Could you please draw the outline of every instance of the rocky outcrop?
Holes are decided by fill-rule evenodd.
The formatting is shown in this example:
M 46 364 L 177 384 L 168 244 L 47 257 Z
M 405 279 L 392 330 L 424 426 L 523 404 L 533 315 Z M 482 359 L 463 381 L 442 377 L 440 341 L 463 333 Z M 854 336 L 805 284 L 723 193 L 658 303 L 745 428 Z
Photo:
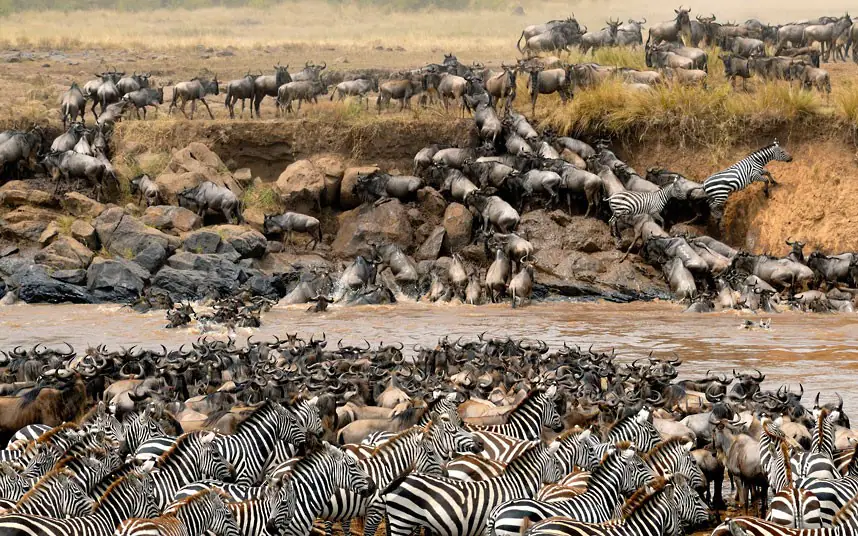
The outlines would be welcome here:
M 99 257 L 94 260 L 88 269 L 86 279 L 87 287 L 94 297 L 100 301 L 115 302 L 129 302 L 134 300 L 142 293 L 144 286 L 150 275 L 148 271 L 131 261 L 103 259 Z
M 121 208 L 110 208 L 103 213 L 93 222 L 102 247 L 114 256 L 127 259 L 132 258 L 153 244 L 158 244 L 167 251 L 173 251 L 181 244 L 179 239 L 152 228 L 148 227 L 139 220 L 126 214 Z
M 155 180 L 159 186 L 165 202 L 173 205 L 177 205 L 177 194 L 186 188 L 190 188 L 206 181 L 210 181 L 218 185 L 227 187 L 240 197 L 243 189 L 239 183 L 234 179 L 221 159 L 203 143 L 193 142 L 186 147 L 173 153 L 171 160 L 166 167 L 165 172 L 158 176 Z
M 33 188 L 27 183 L 23 181 L 11 181 L 0 187 L 0 205 L 12 206 L 13 207 L 24 205 L 37 206 L 46 206 L 50 207 L 56 205 L 56 200 L 52 195 L 45 191 Z
M 44 266 L 31 264 L 12 275 L 12 282 L 17 291 L 18 298 L 27 303 L 92 303 L 96 300 L 85 288 L 56 279 L 52 278 Z
M 340 258 L 352 258 L 357 254 L 368 254 L 368 244 L 372 242 L 379 244 L 389 243 L 398 244 L 404 251 L 412 246 L 413 238 L 413 232 L 406 209 L 398 200 L 393 199 L 379 205 L 364 205 L 339 215 L 339 229 L 332 246 L 334 255 Z
M 356 207 L 361 204 L 361 200 L 354 194 L 354 190 L 358 176 L 371 173 L 380 169 L 375 166 L 364 166 L 362 167 L 352 167 L 345 170 L 341 184 L 340 191 L 340 207 L 344 209 L 350 209 Z
M 197 214 L 183 207 L 161 205 L 163 206 L 152 206 L 147 208 L 141 219 L 144 224 L 162 231 L 167 231 L 188 232 L 197 229 L 202 225 L 202 221 Z
M 98 249 L 98 237 L 94 227 L 85 221 L 81 220 L 75 220 L 72 224 L 69 231 L 73 238 L 83 244 L 89 249 L 94 251 Z
M 97 217 L 107 208 L 105 205 L 77 192 L 69 192 L 64 195 L 62 205 L 64 210 L 73 216 L 80 218 L 93 219 Z
M 260 258 L 266 253 L 267 247 L 267 240 L 264 235 L 257 231 L 248 227 L 235 225 L 221 225 L 207 228 L 207 230 L 220 236 L 223 243 L 229 245 L 239 254 L 241 258 Z M 224 252 L 220 248 L 219 253 Z
M 21 206 L 16 209 L 0 217 L 0 234 L 13 240 L 20 240 L 24 241 L 37 242 L 44 231 L 49 224 L 57 219 L 58 213 L 45 209 L 28 206 Z
M 316 168 L 323 173 L 325 179 L 323 204 L 327 206 L 337 206 L 339 203 L 341 185 L 345 171 L 345 165 L 341 157 L 335 154 L 326 154 L 312 156 L 311 161 Z
M 299 160 L 289 165 L 280 175 L 275 185 L 275 189 L 280 196 L 282 203 L 287 210 L 307 214 L 319 210 L 325 190 L 325 174 L 309 160 Z
M 182 247 L 187 251 L 199 254 L 213 254 L 217 252 L 221 244 L 221 238 L 218 233 L 207 230 L 201 230 L 190 234 L 185 237 Z
M 471 239 L 473 220 L 473 216 L 466 206 L 458 203 L 452 203 L 446 207 L 443 219 L 443 226 L 446 232 L 445 239 L 445 245 L 448 251 L 452 252 L 456 252 L 470 243 Z
M 37 253 L 34 258 L 35 262 L 57 270 L 80 269 L 87 268 L 93 259 L 94 253 L 85 246 L 73 238 L 64 236 L 58 238 L 45 248 Z

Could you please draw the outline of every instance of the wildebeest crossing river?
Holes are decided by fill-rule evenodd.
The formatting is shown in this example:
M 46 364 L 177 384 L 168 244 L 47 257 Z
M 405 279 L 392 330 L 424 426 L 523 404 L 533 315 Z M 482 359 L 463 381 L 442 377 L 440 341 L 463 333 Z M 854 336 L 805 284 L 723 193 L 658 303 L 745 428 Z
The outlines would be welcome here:
M 858 386 L 852 378 L 858 370 L 858 324 L 851 315 L 773 314 L 770 329 L 740 327 L 747 319 L 756 325 L 763 318 L 731 312 L 711 314 L 683 314 L 681 306 L 663 303 L 612 304 L 551 302 L 511 311 L 507 305 L 478 307 L 400 303 L 396 305 L 349 308 L 332 307 L 327 313 L 316 315 L 305 312 L 306 307 L 276 307 L 264 315 L 261 330 L 240 329 L 236 335 L 242 340 L 252 333 L 255 339 L 297 332 L 303 336 L 325 334 L 332 346 L 340 339 L 353 345 L 365 339 L 374 345 L 401 341 L 409 354 L 414 345 L 433 345 L 443 336 L 468 339 L 486 331 L 489 335 L 542 339 L 554 348 L 564 343 L 608 351 L 613 347 L 622 360 L 646 356 L 651 351 L 666 357 L 675 352 L 682 360 L 684 377 L 703 376 L 709 369 L 730 374 L 731 369 L 757 368 L 763 372 L 769 385 L 791 384 L 795 390 L 801 381 L 806 392 L 822 391 L 824 399 L 838 392 L 844 397 L 847 412 L 858 411 Z M 0 347 L 69 341 L 81 352 L 90 344 L 155 346 L 162 343 L 172 348 L 196 338 L 201 333 L 197 328 L 166 330 L 163 311 L 142 315 L 114 306 L 67 305 L 61 306 L 21 305 L 0 309 Z M 224 338 L 227 333 L 214 331 L 209 336 Z

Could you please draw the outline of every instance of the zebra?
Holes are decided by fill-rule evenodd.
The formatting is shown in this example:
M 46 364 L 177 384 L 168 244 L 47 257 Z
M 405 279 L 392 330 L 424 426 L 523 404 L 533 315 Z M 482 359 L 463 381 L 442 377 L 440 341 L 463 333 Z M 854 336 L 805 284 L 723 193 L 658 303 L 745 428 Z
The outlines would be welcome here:
M 598 460 L 593 456 L 590 441 L 590 431 L 573 428 L 554 438 L 560 446 L 556 455 L 557 459 L 564 471 L 570 472 L 576 467 L 594 468 L 598 464 Z M 496 477 L 502 474 L 508 463 L 486 458 L 479 456 L 466 455 L 458 457 L 446 464 L 446 469 L 449 477 L 467 481 L 480 481 Z M 517 448 L 514 452 L 518 454 L 520 452 Z
M 823 527 L 830 526 L 838 511 L 843 507 L 854 497 L 858 494 L 858 477 L 849 476 L 836 479 L 805 479 L 799 480 L 795 483 L 796 487 L 808 492 L 818 499 L 820 507 L 820 518 Z
M 205 478 L 212 478 L 220 480 L 229 480 L 234 473 L 220 453 L 214 446 L 215 434 L 211 432 L 189 432 L 179 437 L 172 448 L 159 458 L 156 466 L 158 470 L 152 474 L 155 500 L 159 510 L 163 509 L 181 487 L 192 482 Z
M 535 440 L 540 439 L 543 425 L 547 426 L 559 433 L 562 429 L 563 425 L 555 403 L 556 386 L 547 390 L 537 389 L 533 390 L 514 408 L 508 414 L 507 422 L 504 424 L 484 426 L 468 426 L 473 432 L 492 432 L 523 440 Z
M 239 424 L 234 434 L 217 438 L 215 442 L 216 447 L 227 461 L 233 465 L 236 474 L 235 483 L 249 486 L 257 483 L 263 475 L 263 469 L 278 440 L 282 440 L 296 448 L 302 446 L 306 440 L 306 436 L 295 415 L 276 402 L 266 400 L 249 417 Z
M 796 529 L 782 526 L 758 518 L 742 516 L 730 519 L 720 525 L 712 532 L 712 536 L 853 536 L 858 535 L 858 495 L 849 500 L 838 513 L 833 528 L 805 529 Z
M 588 471 L 581 471 L 581 472 L 569 474 L 554 484 L 548 484 L 543 486 L 534 498 L 538 501 L 545 502 L 557 502 L 564 501 L 583 494 L 587 491 L 592 473 Z
M 80 427 L 89 434 L 99 436 L 118 443 L 120 452 L 127 452 L 126 438 L 125 429 L 121 422 L 112 414 L 108 412 L 104 402 L 100 401 L 80 420 Z
M 556 480 L 559 475 L 559 466 L 554 455 L 560 445 L 555 442 L 546 447 L 536 443 L 525 453 L 510 463 L 503 475 L 496 478 L 480 482 L 462 482 L 430 475 L 408 474 L 393 483 L 382 497 L 387 507 L 388 534 L 392 536 L 408 536 L 415 527 L 423 526 L 437 536 L 475 536 L 486 532 L 486 522 L 490 514 L 498 505 L 517 498 L 533 496 L 542 483 Z
M 763 417 L 760 441 L 760 458 L 767 475 L 770 486 L 775 493 L 771 501 L 766 519 L 779 525 L 801 529 L 821 527 L 821 508 L 818 499 L 806 490 L 798 488 L 793 481 L 791 463 L 791 457 L 785 436 L 776 424 Z
M 793 158 L 775 139 L 773 143 L 752 153 L 745 158 L 727 168 L 712 175 L 703 181 L 703 188 L 707 196 L 711 212 L 719 220 L 723 216 L 723 212 L 728 196 L 732 193 L 744 189 L 754 182 L 764 182 L 766 196 L 768 196 L 769 184 L 776 184 L 770 172 L 764 169 L 768 162 L 775 161 L 791 162 Z
M 12 505 L 23 496 L 30 486 L 30 481 L 21 476 L 19 472 L 14 469 L 8 462 L 0 462 L 0 500 L 12 501 Z
M 446 415 L 457 427 L 463 427 L 463 422 L 459 414 L 456 402 L 457 393 L 451 393 L 444 395 L 436 392 L 432 394 L 434 398 L 429 402 L 426 410 L 417 421 L 416 426 L 425 427 L 432 420 L 437 420 L 439 415 Z M 361 445 L 351 446 L 350 450 L 359 455 L 363 453 L 371 453 L 372 449 L 365 449 L 361 446 L 378 446 L 398 434 L 396 432 L 382 431 L 378 431 L 370 434 L 361 441 Z
M 277 528 L 288 524 L 295 512 L 296 498 L 292 482 L 288 480 L 280 487 L 270 486 L 260 498 L 252 499 L 230 503 L 228 507 L 238 527 L 241 536 L 255 536 L 266 533 L 277 534 Z
M 567 516 L 591 523 L 603 522 L 611 519 L 621 503 L 621 494 L 632 492 L 650 481 L 653 475 L 651 471 L 633 449 L 625 448 L 611 447 L 601 464 L 593 470 L 586 492 L 567 501 L 555 503 L 545 503 L 531 499 L 513 500 L 499 506 L 494 510 L 489 518 L 489 533 L 495 536 L 518 536 L 526 519 L 531 523 L 554 516 Z
M 700 497 L 692 488 L 683 475 L 674 475 L 670 479 L 660 478 L 650 486 L 639 489 L 623 506 L 620 519 L 598 524 L 584 522 L 568 517 L 553 517 L 540 522 L 529 528 L 527 532 L 528 536 L 672 536 L 677 533 L 680 524 L 697 525 L 704 523 L 709 519 L 708 509 Z
M 222 495 L 216 490 L 203 490 L 179 503 L 159 517 L 153 519 L 139 518 L 134 518 L 123 520 L 116 529 L 115 536 L 200 536 L 208 531 L 224 536 L 240 536 L 240 531 Z
M 627 416 L 618 421 L 608 429 L 605 435 L 606 442 L 611 445 L 627 441 L 632 443 L 640 452 L 648 452 L 661 442 L 661 437 L 652 422 L 650 408 L 643 407 L 638 413 Z
M 149 440 L 155 438 L 162 438 L 167 436 L 163 429 L 156 419 L 152 418 L 152 410 L 148 408 L 141 412 L 130 412 L 123 417 L 122 424 L 124 429 L 125 439 L 125 448 L 127 452 L 136 452 L 140 445 Z
M 695 444 L 680 438 L 672 438 L 660 443 L 643 456 L 644 461 L 654 474 L 662 476 L 677 473 L 684 475 L 689 479 L 689 484 L 695 489 L 703 489 L 706 484 L 702 472 L 689 454 Z
M 9 441 L 5 451 L 13 451 L 20 450 L 26 447 L 28 443 L 36 440 L 43 434 L 51 430 L 52 426 L 41 424 L 33 424 L 24 427 L 18 430 Z M 4 451 L 0 451 L 0 455 L 2 455 Z
M 41 516 L 16 513 L 0 516 L 0 533 L 9 536 L 31 536 L 35 535 L 56 536 L 113 536 L 116 526 L 123 520 L 134 517 L 155 517 L 160 513 L 154 502 L 152 475 L 132 473 L 115 481 L 100 500 L 92 514 L 68 519 L 59 519 Z
M 406 472 L 411 471 L 427 474 L 441 475 L 442 470 L 440 457 L 430 430 L 415 426 L 404 431 L 377 448 L 371 457 L 358 461 L 358 465 L 367 473 L 379 489 L 384 489 L 394 480 Z M 319 516 L 326 521 L 326 534 L 330 534 L 332 522 L 341 521 L 343 533 L 349 536 L 351 520 L 356 517 L 370 517 L 368 512 L 374 512 L 372 522 L 368 518 L 365 524 L 365 532 L 374 534 L 374 530 L 370 526 L 378 526 L 382 520 L 384 508 L 374 508 L 373 504 L 379 502 L 378 492 L 370 497 L 360 496 L 346 489 L 336 489 Z
M 809 451 L 796 454 L 791 459 L 791 466 L 794 479 L 806 478 L 825 479 L 832 479 L 839 478 L 841 474 L 834 462 L 834 426 L 840 415 L 838 411 L 829 412 L 826 408 L 814 415 L 816 422 L 811 431 L 811 447 Z
M 59 518 L 66 517 L 77 517 L 89 514 L 93 511 L 93 502 L 79 485 L 74 481 L 72 471 L 62 468 L 50 472 L 39 480 L 8 512 L 36 515 Z
M 322 512 L 337 487 L 349 489 L 359 494 L 368 495 L 375 492 L 375 485 L 367 473 L 357 464 L 356 460 L 339 449 L 323 441 L 323 443 L 295 462 L 283 479 L 284 486 L 288 480 L 294 486 L 295 500 L 295 513 L 285 526 L 277 525 L 280 536 L 304 536 L 309 533 L 314 519 Z
M 663 226 L 665 222 L 660 214 L 671 198 L 682 198 L 682 192 L 678 187 L 678 178 L 674 178 L 672 182 L 655 191 L 648 192 L 634 191 L 621 191 L 607 198 L 608 203 L 612 213 L 609 224 L 613 236 L 619 236 L 618 219 L 626 217 L 640 215 L 649 215 Z
M 121 462 L 118 456 L 111 451 L 107 451 L 103 449 L 93 449 L 88 455 L 76 457 L 66 457 L 59 461 L 53 470 L 66 469 L 71 471 L 73 480 L 86 492 L 90 493 L 100 481 L 106 477 L 109 473 L 120 466 Z

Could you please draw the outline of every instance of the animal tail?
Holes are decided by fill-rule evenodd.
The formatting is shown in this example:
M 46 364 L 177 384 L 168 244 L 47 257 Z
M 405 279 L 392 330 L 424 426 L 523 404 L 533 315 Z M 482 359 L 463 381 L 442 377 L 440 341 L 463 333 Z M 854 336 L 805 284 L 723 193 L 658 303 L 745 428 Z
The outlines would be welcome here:
M 524 31 L 522 31 L 520 36 L 516 44 L 516 46 L 519 52 L 523 54 L 523 51 L 520 45 L 520 43 L 522 39 L 524 36 Z M 525 45 L 527 44 L 525 41 Z
M 228 86 L 225 92 L 225 107 L 228 108 L 229 106 L 230 99 L 231 95 L 230 93 L 232 89 Z

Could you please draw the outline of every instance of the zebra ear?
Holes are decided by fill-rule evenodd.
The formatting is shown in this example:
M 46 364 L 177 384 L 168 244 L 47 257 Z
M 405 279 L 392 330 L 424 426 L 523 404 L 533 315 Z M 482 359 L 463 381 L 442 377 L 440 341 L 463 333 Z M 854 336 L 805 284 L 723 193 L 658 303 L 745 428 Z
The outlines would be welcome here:
M 591 429 L 586 429 L 578 435 L 578 439 L 579 441 L 584 440 L 590 437 L 591 433 Z
M 215 435 L 214 432 L 209 432 L 202 436 L 201 441 L 202 444 L 210 444 L 215 439 Z
M 683 449 L 687 452 L 690 452 L 692 449 L 694 444 L 693 443 L 689 441 L 683 445 Z
M 560 447 L 560 443 L 557 441 L 553 441 L 548 447 L 548 451 L 549 455 L 554 455 Z
M 145 474 L 151 472 L 155 465 L 155 461 L 153 460 L 148 460 L 142 464 L 139 469 L 139 472 Z

